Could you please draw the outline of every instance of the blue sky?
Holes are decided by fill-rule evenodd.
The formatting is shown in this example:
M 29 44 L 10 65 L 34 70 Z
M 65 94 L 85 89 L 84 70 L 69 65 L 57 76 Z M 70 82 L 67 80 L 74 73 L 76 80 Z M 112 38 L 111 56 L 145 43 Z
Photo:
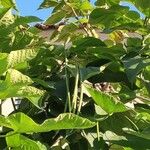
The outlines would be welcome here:
M 25 16 L 36 16 L 42 19 L 43 20 L 44 20 L 49 17 L 51 13 L 51 9 L 47 9 L 37 10 L 39 6 L 43 1 L 44 0 L 16 0 L 17 6 L 19 10 L 20 14 L 20 15 Z M 132 5 L 127 4 L 129 3 L 124 2 L 123 1 L 122 5 L 129 6 L 131 10 L 138 10 Z
M 29 16 L 33 15 L 31 16 L 36 16 L 44 20 L 49 16 L 50 16 L 51 12 L 51 9 L 47 9 L 37 10 L 39 6 L 43 1 L 44 0 L 16 0 L 17 6 L 17 7 L 19 10 L 21 16 Z

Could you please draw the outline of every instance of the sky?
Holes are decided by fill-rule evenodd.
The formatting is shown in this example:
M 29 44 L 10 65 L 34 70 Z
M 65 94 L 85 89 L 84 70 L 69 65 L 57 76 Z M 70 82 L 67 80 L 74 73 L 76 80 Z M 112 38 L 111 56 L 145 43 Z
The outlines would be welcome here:
M 50 16 L 52 9 L 47 9 L 37 10 L 39 6 L 43 1 L 44 0 L 16 0 L 17 6 L 17 7 L 19 10 L 21 16 L 36 16 L 43 20 L 45 20 Z M 131 10 L 136 10 L 137 12 L 137 9 L 132 5 L 127 4 L 129 3 L 123 2 L 122 5 L 129 6 Z M 142 13 L 141 16 L 143 17 Z M 93 1 L 94 3 L 94 0 Z
M 44 0 L 16 0 L 17 7 L 19 10 L 21 16 L 36 16 L 43 20 L 44 20 L 50 16 L 52 10 L 51 9 L 47 9 L 37 10 L 40 5 L 43 1 Z

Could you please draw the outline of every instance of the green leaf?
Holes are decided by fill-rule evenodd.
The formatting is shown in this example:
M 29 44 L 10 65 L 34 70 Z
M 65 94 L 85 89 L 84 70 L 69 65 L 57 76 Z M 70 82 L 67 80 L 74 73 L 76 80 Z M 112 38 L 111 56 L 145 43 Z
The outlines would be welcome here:
M 134 47 L 140 47 L 142 43 L 142 40 L 139 38 L 128 38 L 127 41 L 127 46 L 132 47 L 136 46 Z
M 97 91 L 96 89 L 88 87 L 89 86 L 84 86 L 85 91 L 87 91 L 88 95 L 90 95 L 92 98 L 96 103 L 98 105 L 106 112 L 109 114 L 119 112 L 123 112 L 128 110 L 123 103 L 122 103 L 113 97 L 107 94 L 100 91 Z
M 148 139 L 146 139 L 132 135 L 125 134 L 124 136 L 118 135 L 113 132 L 109 131 L 106 131 L 103 137 L 103 139 L 107 142 L 114 144 L 121 145 L 121 146 L 130 147 L 137 150 L 144 150 L 149 149 L 150 145 L 150 143 Z
M 45 92 L 46 91 L 41 90 L 31 86 L 25 86 L 21 88 L 17 91 L 16 95 L 17 93 L 17 96 L 26 98 L 32 102 L 36 107 L 40 108 L 40 107 L 42 103 L 41 99 Z
M 103 133 L 101 131 L 100 134 L 100 138 L 98 141 L 97 134 L 96 130 L 88 129 L 89 130 L 85 130 L 85 134 L 83 136 L 87 139 L 88 143 L 88 148 L 86 149 L 91 150 L 108 150 L 108 147 L 107 142 L 106 144 L 102 137 Z
M 36 78 L 34 79 L 33 80 L 33 81 L 39 84 L 40 85 L 41 85 L 46 88 L 51 89 L 56 89 L 54 88 L 55 82 L 47 82 L 43 80 Z
M 61 2 L 57 4 L 54 8 L 52 12 L 53 13 L 54 13 L 62 9 L 66 3 L 64 0 L 61 0 L 63 1 L 59 1 Z
M 146 111 L 147 110 L 142 110 L 142 112 L 141 110 L 139 114 L 138 112 L 137 118 L 137 119 L 142 120 L 143 120 L 150 123 L 150 112 Z M 138 111 L 139 113 L 139 110 L 137 110 Z
M 32 59 L 38 54 L 39 50 L 37 49 L 23 49 L 21 50 L 11 51 L 9 55 L 8 56 L 8 68 L 12 68 L 21 63 L 26 62 Z
M 55 24 L 59 22 L 66 16 L 66 12 L 64 10 L 60 10 L 56 12 L 51 15 L 45 22 L 45 24 Z
M 114 60 L 118 58 L 119 60 L 120 58 L 120 57 L 126 54 L 125 50 L 124 50 L 122 45 L 119 44 L 111 47 L 104 47 L 104 46 L 93 48 L 89 48 L 88 47 L 87 52 L 89 55 L 92 54 L 98 57 L 102 57 L 102 58 L 106 57 L 113 61 Z
M 129 20 L 127 21 L 126 17 L 125 19 L 125 15 L 129 12 L 129 7 L 117 5 L 114 5 L 108 9 L 100 8 L 98 8 L 94 9 L 90 15 L 89 19 L 90 23 L 97 26 L 105 29 L 105 27 L 108 31 L 109 28 L 112 28 L 119 25 L 120 24 L 122 24 L 122 21 L 120 20 L 123 20 L 123 22 L 128 22 L 132 20 Z
M 120 0 L 98 0 L 94 3 L 98 6 L 104 6 L 106 4 L 110 6 L 113 5 L 119 4 Z
M 8 119 L 5 117 L 1 115 L 0 116 L 0 126 L 4 127 L 2 126 L 6 127 L 11 128 L 11 125 Z
M 64 39 L 66 39 L 75 32 L 78 28 L 78 26 L 73 23 L 71 23 L 66 25 L 62 28 L 62 29 L 58 38 L 61 40 Z
M 0 0 L 0 5 L 4 7 L 5 8 L 13 8 L 17 10 L 16 7 L 14 0 Z
M 40 100 L 43 95 L 44 95 L 45 91 L 41 90 L 31 86 L 27 86 L 30 85 L 34 82 L 28 76 L 24 75 L 20 72 L 16 70 L 12 69 L 9 69 L 7 72 L 6 79 L 0 85 L 0 99 L 4 99 L 12 97 L 19 97 L 26 98 L 32 102 L 35 106 L 39 108 L 41 106 L 41 102 Z
M 136 77 L 140 72 L 140 71 L 146 67 L 146 66 L 150 65 L 150 59 L 148 58 L 144 58 L 137 56 L 136 57 L 123 60 L 123 63 L 125 67 L 125 71 L 129 80 L 129 81 L 133 83 L 134 82 Z
M 75 47 L 95 47 L 102 46 L 106 46 L 105 43 L 100 40 L 100 39 L 92 37 L 86 37 L 81 39 L 80 39 L 73 43 L 75 45 L 77 46 Z
M 4 40 L 5 38 L 6 42 L 5 40 L 6 43 L 7 40 L 6 39 L 8 38 L 7 35 L 8 37 L 7 33 L 8 34 L 7 32 L 11 30 L 10 29 L 6 27 L 9 25 L 13 23 L 14 23 L 14 15 L 13 17 L 11 8 L 0 8 L 0 23 L 1 29 L 0 27 L 1 33 L 2 35 L 0 36 L 4 37 L 0 40 L 2 40 L 1 42 L 4 42 L 3 40 Z M 10 43 L 8 44 L 7 42 L 8 46 Z
M 75 48 L 72 50 L 78 52 L 86 51 L 87 48 L 93 47 L 97 47 L 106 46 L 105 43 L 100 40 L 100 39 L 92 37 L 84 37 L 86 38 L 81 38 L 73 42 L 73 44 Z
M 132 100 L 136 98 L 136 93 L 128 87 L 124 85 L 122 85 L 122 87 L 118 95 L 123 103 L 130 102 L 128 101 Z
M 130 121 L 129 121 L 127 116 L 125 115 L 129 115 L 127 114 L 131 113 L 131 111 L 127 111 L 129 112 L 120 113 L 116 113 L 108 117 L 108 115 L 106 116 L 98 116 L 97 120 L 100 120 L 100 126 L 103 131 L 107 131 L 109 130 L 115 132 L 115 133 L 120 135 L 124 133 L 122 130 L 122 128 L 126 127 L 127 128 L 133 128 L 133 124 L 130 122 L 134 122 L 135 120 L 134 118 L 130 116 Z
M 104 70 L 106 68 L 103 66 L 101 67 L 93 67 L 81 68 L 80 71 L 81 80 L 83 81 L 86 80 L 91 77 L 98 74 Z
M 96 125 L 95 122 L 91 122 L 91 121 L 85 118 L 80 117 L 74 114 L 69 114 L 67 113 L 61 114 L 56 118 L 49 119 L 45 120 L 42 124 L 38 124 L 36 123 L 30 118 L 26 115 L 22 113 L 16 113 L 11 115 L 7 118 L 11 125 L 11 127 L 15 132 L 20 133 L 31 133 L 46 132 L 54 130 L 71 129 L 83 129 L 90 128 Z
M 104 47 L 98 47 L 96 48 L 88 48 L 86 51 L 87 54 L 95 56 L 99 58 L 100 59 L 105 59 L 112 60 L 113 61 L 117 59 L 117 57 L 118 57 L 124 53 L 121 49 L 118 49 L 118 51 L 116 46 L 114 50 L 114 47 L 110 48 Z
M 82 11 L 86 11 L 94 9 L 93 8 L 92 4 L 87 0 L 83 1 L 80 7 L 81 12 Z
M 41 4 L 38 9 L 49 8 L 50 7 L 54 7 L 58 5 L 58 1 L 56 0 L 44 0 Z
M 39 18 L 35 16 L 24 16 L 26 17 L 19 16 L 15 21 L 15 26 L 22 25 L 35 22 L 39 22 L 44 21 Z
M 23 86 L 32 84 L 33 82 L 28 76 L 24 75 L 20 72 L 14 69 L 9 69 L 7 72 L 6 78 L 5 82 L 6 80 L 7 85 L 19 86 Z
M 89 20 L 91 24 L 100 26 L 105 27 L 111 27 L 113 25 L 114 21 L 120 17 L 117 12 L 116 12 L 112 10 L 100 8 L 96 8 L 98 9 L 94 9 L 90 15 L 90 20 Z
M 9 132 L 7 135 L 6 140 L 8 146 L 15 149 L 16 150 L 20 150 L 18 149 L 25 150 L 47 150 L 47 148 L 38 141 L 34 141 L 22 135 L 18 134 L 13 134 L 13 132 Z
M 138 137 L 144 138 L 145 139 L 150 140 L 150 129 L 149 132 L 145 133 L 139 132 L 137 132 L 131 129 L 127 128 L 123 128 L 123 131 L 126 133 L 137 136 Z
M 143 13 L 148 17 L 150 17 L 150 1 L 148 0 L 125 0 L 129 2 L 130 2 L 135 5 L 135 8 L 136 6 L 138 10 Z
M 21 87 L 29 85 L 33 83 L 33 82 L 28 76 L 24 75 L 18 71 L 13 69 L 9 69 L 7 73 L 5 81 L 2 81 L 0 85 L 0 99 L 4 99 L 12 97 L 17 97 L 17 95 L 18 97 L 17 92 Z
M 134 11 L 129 11 L 128 13 L 123 16 L 127 19 L 129 19 L 129 21 L 137 22 L 138 20 L 139 18 L 140 20 L 140 14 L 138 12 Z
M 150 66 L 148 66 L 144 69 L 143 74 L 145 79 L 150 81 Z
M 0 19 L 2 19 L 5 15 L 10 9 L 11 8 L 0 8 Z
M 95 109 L 96 116 L 97 115 L 102 115 L 100 116 L 104 115 L 104 116 L 109 114 L 106 113 L 108 112 L 106 112 L 99 106 L 95 104 L 94 103 Z M 103 118 L 102 117 L 102 119 L 103 119 Z
M 69 1 L 68 5 L 73 8 L 83 12 L 90 10 L 94 9 L 93 8 L 92 4 L 87 0 L 73 0 Z
M 4 53 L 0 53 L 0 67 L 1 65 L 0 70 L 0 75 L 4 73 L 7 69 L 7 60 L 8 54 Z

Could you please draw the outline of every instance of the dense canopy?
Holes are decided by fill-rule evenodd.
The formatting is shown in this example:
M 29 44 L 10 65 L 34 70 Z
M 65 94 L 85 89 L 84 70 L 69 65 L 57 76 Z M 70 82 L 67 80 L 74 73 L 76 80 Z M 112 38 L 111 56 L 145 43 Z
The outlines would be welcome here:
M 100 150 L 150 150 L 150 46 L 150 0 L 124 0 L 134 5 L 145 17 L 141 17 L 139 13 L 130 9 L 129 7 L 120 5 L 122 1 L 118 0 L 97 0 L 94 4 L 87 0 L 43 0 L 38 9 L 52 8 L 52 14 L 44 21 L 35 16 L 20 16 L 17 9 L 17 4 L 12 0 L 0 0 L 0 91 L 1 109 L 5 101 L 11 100 L 10 106 L 13 104 L 13 110 L 9 116 L 5 116 L 1 111 L 0 118 L 1 133 L 0 134 L 0 150 L 10 149 L 17 150 Z M 43 31 L 46 37 L 42 35 Z

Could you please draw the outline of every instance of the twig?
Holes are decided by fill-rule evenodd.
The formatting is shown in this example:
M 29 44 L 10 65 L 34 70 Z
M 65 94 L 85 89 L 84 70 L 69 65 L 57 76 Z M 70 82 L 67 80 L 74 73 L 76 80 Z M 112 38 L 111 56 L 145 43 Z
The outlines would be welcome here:
M 97 122 L 97 138 L 99 142 L 100 140 L 100 133 L 99 126 L 99 122 Z

